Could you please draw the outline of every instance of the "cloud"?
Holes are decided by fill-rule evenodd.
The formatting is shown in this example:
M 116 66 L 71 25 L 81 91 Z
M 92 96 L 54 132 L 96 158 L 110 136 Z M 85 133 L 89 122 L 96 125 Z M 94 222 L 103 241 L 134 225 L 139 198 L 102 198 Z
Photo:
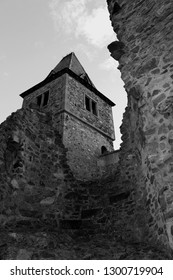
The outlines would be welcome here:
M 122 89 L 124 84 L 123 80 L 121 78 L 121 72 L 117 70 L 117 68 L 119 64 L 118 62 L 111 57 L 110 57 L 106 59 L 101 63 L 99 65 L 99 69 L 101 69 L 101 70 L 109 72 L 109 77 L 110 81 L 114 83 L 116 79 L 116 85 L 117 89 L 118 87 Z M 124 92 L 124 89 L 123 90 Z
M 107 71 L 111 70 L 115 70 L 117 68 L 118 64 L 118 62 L 116 62 L 113 58 L 109 57 L 111 58 L 106 59 L 104 62 L 99 65 L 99 68 L 105 70 L 109 70 Z
M 78 23 L 78 19 L 82 17 L 83 14 L 85 14 L 86 8 L 86 4 L 87 0 L 69 0 L 71 1 L 63 0 L 51 0 L 50 4 L 49 4 L 51 15 L 53 19 L 55 26 L 58 32 L 61 28 L 64 31 L 68 33 L 72 33 L 75 28 L 76 30 L 76 27 Z
M 85 36 L 85 37 L 88 42 L 89 43 L 93 45 L 101 48 L 105 46 L 106 43 L 111 41 L 113 39 L 114 35 L 114 34 L 109 21 L 108 12 L 103 6 L 99 8 L 93 10 L 91 15 L 88 15 L 83 18 L 80 19 L 79 24 L 77 30 L 77 34 Z
M 78 53 L 79 52 L 84 54 L 89 61 L 93 61 L 93 60 L 96 56 L 97 55 L 97 51 L 95 48 L 94 50 L 90 48 L 91 47 L 85 44 L 79 43 L 80 44 L 76 44 L 74 47 L 74 52 Z
M 115 35 L 111 26 L 110 20 L 109 19 L 109 15 L 107 10 L 106 5 L 100 5 L 100 1 L 96 1 L 93 5 L 93 0 L 62 0 L 64 1 L 58 0 L 51 0 L 49 5 L 51 13 L 52 18 L 54 22 L 56 29 L 58 32 L 62 31 L 71 36 L 79 39 L 83 38 L 89 44 L 95 46 L 99 48 L 104 48 L 105 44 L 110 43 L 114 39 Z

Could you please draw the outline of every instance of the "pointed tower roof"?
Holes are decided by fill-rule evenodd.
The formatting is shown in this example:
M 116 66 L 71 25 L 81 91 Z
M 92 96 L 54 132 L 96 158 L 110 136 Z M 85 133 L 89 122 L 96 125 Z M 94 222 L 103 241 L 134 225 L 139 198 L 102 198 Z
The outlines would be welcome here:
M 72 77 L 82 84 L 101 98 L 109 104 L 109 105 L 114 106 L 115 104 L 109 99 L 96 89 L 96 88 L 90 79 L 88 75 L 79 61 L 74 53 L 74 51 L 63 58 L 57 65 L 42 82 L 39 83 L 22 93 L 19 95 L 23 98 L 24 98 L 31 93 L 36 90 L 66 73 L 67 73 Z
M 51 77 L 51 76 L 56 74 L 66 68 L 69 69 L 78 76 L 83 79 L 87 82 L 94 87 L 95 87 L 91 80 L 90 79 L 88 75 L 79 61 L 76 56 L 74 52 L 72 52 L 64 57 L 56 66 L 49 74 L 47 77 L 47 78 Z

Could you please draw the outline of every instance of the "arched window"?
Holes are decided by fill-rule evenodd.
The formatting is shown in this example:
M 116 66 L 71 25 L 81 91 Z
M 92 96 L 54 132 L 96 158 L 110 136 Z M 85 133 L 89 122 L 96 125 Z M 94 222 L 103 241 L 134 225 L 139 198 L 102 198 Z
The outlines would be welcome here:
M 102 146 L 101 149 L 101 154 L 103 154 L 107 153 L 107 148 L 104 146 Z

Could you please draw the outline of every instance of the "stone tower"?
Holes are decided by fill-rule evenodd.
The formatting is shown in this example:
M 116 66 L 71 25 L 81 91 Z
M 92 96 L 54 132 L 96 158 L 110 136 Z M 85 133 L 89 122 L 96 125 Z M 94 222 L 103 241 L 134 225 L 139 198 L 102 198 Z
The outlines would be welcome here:
M 114 133 L 114 129 L 112 113 L 112 108 L 115 104 L 96 89 L 82 66 L 78 60 L 74 53 L 70 53 L 62 59 L 58 65 L 50 72 L 46 79 L 21 94 L 23 101 L 23 108 L 32 107 L 37 108 L 41 111 L 50 113 L 53 121 L 53 125 L 59 132 L 62 137 L 63 143 L 68 150 L 67 153 L 68 163 L 76 178 L 81 179 L 95 179 L 98 175 L 97 159 L 103 152 L 109 152 L 113 151 L 113 142 L 115 138 Z

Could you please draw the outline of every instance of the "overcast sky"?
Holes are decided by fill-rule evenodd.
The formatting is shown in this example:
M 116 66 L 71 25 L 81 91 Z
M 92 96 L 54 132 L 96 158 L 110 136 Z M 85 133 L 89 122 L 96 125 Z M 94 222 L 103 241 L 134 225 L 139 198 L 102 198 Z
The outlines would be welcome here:
M 0 0 L 0 94 L 1 98 L 0 107 L 0 123 L 5 120 L 7 116 L 18 109 L 22 107 L 22 99 L 19 94 L 43 80 L 48 74 L 64 56 L 73 51 L 76 55 L 98 90 L 113 101 L 116 105 L 113 109 L 114 121 L 116 138 L 115 145 L 115 149 L 119 148 L 120 141 L 120 137 L 119 127 L 122 121 L 122 117 L 126 104 L 126 94 L 123 87 L 123 83 L 120 77 L 120 73 L 117 69 L 118 63 L 110 57 L 110 54 L 106 46 L 117 38 L 112 28 L 106 4 L 106 0 Z

